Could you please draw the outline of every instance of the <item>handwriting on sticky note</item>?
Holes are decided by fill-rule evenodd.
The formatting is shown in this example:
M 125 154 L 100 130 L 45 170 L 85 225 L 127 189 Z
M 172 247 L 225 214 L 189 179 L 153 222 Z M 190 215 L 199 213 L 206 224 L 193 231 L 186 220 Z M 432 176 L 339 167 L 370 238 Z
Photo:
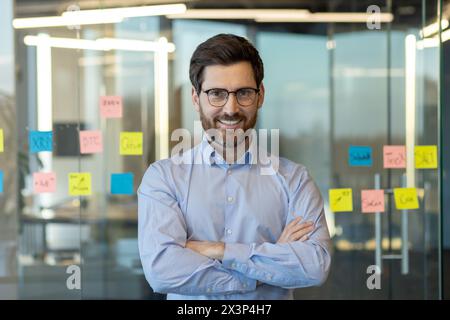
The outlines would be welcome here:
M 387 145 L 383 147 L 383 160 L 384 168 L 405 168 L 406 166 L 406 147 L 404 146 L 389 146 Z
M 384 212 L 385 208 L 384 195 L 384 191 L 382 190 L 361 190 L 361 204 L 362 212 L 365 213 L 369 213 Z
M 4 138 L 3 129 L 0 129 L 0 152 L 4 152 Z
M 52 193 L 56 191 L 56 175 L 54 172 L 46 173 L 40 173 L 38 172 L 33 174 L 33 191 L 35 194 L 44 193 Z
M 343 188 L 339 189 L 330 189 L 329 192 L 329 199 L 330 203 L 331 211 L 336 212 L 349 212 L 353 211 L 353 207 L 352 190 L 351 188 Z
M 129 195 L 133 194 L 133 180 L 134 176 L 133 173 L 118 173 L 116 174 L 111 174 L 111 194 L 120 194 Z
M 394 196 L 396 208 L 400 210 L 417 209 L 419 208 L 418 198 L 417 193 L 417 189 L 415 188 L 394 188 Z
M 91 195 L 92 191 L 91 190 L 91 174 L 89 173 L 69 173 L 69 194 L 73 196 L 76 196 Z
M 45 151 L 52 151 L 53 143 L 53 135 L 52 131 L 30 131 L 29 134 L 29 145 L 30 151 L 31 153 L 35 153 Z
M 143 153 L 143 133 L 141 132 L 121 132 L 120 135 L 120 154 L 123 155 L 142 155 Z
M 122 116 L 123 109 L 122 98 L 121 96 L 101 96 L 100 99 L 100 112 L 102 117 L 105 118 L 121 118 Z
M 3 178 L 4 176 L 3 171 L 0 171 L 0 193 L 3 193 Z
M 349 149 L 349 165 L 352 166 L 372 166 L 372 148 L 369 146 L 350 146 Z
M 415 158 L 415 168 L 420 169 L 434 169 L 438 167 L 437 154 L 437 146 L 433 145 L 431 146 L 415 146 L 415 150 L 414 154 Z
M 80 137 L 80 153 L 85 154 L 95 153 L 99 153 L 103 151 L 102 136 L 102 135 L 101 131 L 80 131 L 79 135 Z

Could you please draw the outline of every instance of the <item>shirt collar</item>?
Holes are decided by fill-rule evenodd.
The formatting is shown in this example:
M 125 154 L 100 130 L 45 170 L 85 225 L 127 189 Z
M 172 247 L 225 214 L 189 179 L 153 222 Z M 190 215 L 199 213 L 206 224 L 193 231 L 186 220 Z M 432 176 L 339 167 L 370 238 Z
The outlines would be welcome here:
M 203 163 L 210 165 L 216 164 L 227 165 L 227 164 L 221 155 L 215 151 L 214 147 L 208 142 L 207 136 L 204 132 L 201 144 L 201 151 Z M 247 165 L 251 166 L 256 163 L 257 148 L 257 144 L 256 139 L 249 135 L 250 140 L 250 144 L 248 150 L 243 154 L 241 158 L 234 163 L 229 165 Z

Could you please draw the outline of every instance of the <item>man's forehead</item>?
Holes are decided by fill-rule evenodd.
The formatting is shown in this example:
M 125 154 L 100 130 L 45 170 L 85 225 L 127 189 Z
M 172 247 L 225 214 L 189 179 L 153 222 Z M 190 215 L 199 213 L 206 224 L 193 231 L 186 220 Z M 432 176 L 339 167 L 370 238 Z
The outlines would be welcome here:
M 224 86 L 255 86 L 255 81 L 253 71 L 251 64 L 247 62 L 241 62 L 230 65 L 213 65 L 205 67 L 203 74 L 203 83 L 205 84 L 217 86 L 221 85 Z

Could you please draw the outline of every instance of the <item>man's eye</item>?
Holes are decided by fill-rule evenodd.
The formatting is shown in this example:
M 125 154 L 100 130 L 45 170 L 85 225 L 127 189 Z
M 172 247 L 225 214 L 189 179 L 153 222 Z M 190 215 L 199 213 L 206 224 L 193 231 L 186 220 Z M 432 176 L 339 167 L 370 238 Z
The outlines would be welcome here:
M 219 90 L 212 90 L 211 92 L 210 90 L 210 95 L 214 97 L 219 97 L 223 96 L 223 92 Z
M 238 94 L 242 97 L 247 97 L 251 95 L 252 93 L 252 91 L 247 89 L 243 89 L 245 90 L 240 90 Z

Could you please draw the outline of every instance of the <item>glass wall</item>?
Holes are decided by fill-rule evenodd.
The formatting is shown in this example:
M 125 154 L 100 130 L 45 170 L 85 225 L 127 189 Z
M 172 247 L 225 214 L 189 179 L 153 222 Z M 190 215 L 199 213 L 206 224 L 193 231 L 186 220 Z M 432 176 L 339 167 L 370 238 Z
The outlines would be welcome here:
M 66 10 L 105 8 L 109 1 L 78 1 L 75 8 L 67 4 L 36 6 L 25 0 L 0 3 L 0 40 L 8 45 L 0 47 L 0 127 L 3 131 L 4 152 L 0 152 L 0 170 L 3 174 L 0 198 L 0 298 L 43 299 L 165 299 L 164 295 L 154 293 L 144 277 L 137 247 L 137 211 L 136 190 L 148 165 L 168 154 L 173 142 L 168 141 L 172 129 L 186 128 L 192 132 L 198 116 L 191 103 L 191 86 L 188 73 L 190 57 L 198 44 L 217 33 L 232 33 L 249 38 L 257 47 L 264 62 L 266 98 L 258 117 L 257 128 L 280 129 L 280 155 L 307 166 L 323 195 L 328 226 L 333 240 L 333 262 L 329 278 L 323 286 L 296 290 L 296 299 L 436 299 L 440 297 L 440 171 L 436 169 L 386 169 L 383 165 L 383 145 L 406 145 L 409 152 L 417 145 L 439 146 L 439 44 L 434 37 L 438 31 L 426 36 L 423 28 L 438 21 L 439 0 L 410 5 L 380 1 L 381 12 L 392 12 L 394 20 L 373 30 L 364 22 L 258 22 L 217 17 L 209 19 L 180 19 L 162 16 L 134 17 L 115 23 L 76 26 L 40 27 L 12 30 L 12 18 L 59 15 Z M 385 213 L 361 213 L 361 189 L 384 189 Z M 395 207 L 393 189 L 406 186 L 418 188 L 419 209 L 403 212 Z M 329 197 L 329 189 L 352 188 L 354 209 L 350 212 L 333 212 Z M 368 167 L 349 166 L 349 149 L 352 145 L 372 147 L 373 163 Z M 315 11 L 364 12 L 371 3 L 360 2 L 334 7 L 326 1 L 318 1 Z M 368 266 L 381 264 L 381 290 L 367 288 Z M 49 136 L 41 136 L 35 131 L 52 132 L 51 151 L 45 149 Z M 174 47 L 163 47 L 160 41 L 167 41 Z

